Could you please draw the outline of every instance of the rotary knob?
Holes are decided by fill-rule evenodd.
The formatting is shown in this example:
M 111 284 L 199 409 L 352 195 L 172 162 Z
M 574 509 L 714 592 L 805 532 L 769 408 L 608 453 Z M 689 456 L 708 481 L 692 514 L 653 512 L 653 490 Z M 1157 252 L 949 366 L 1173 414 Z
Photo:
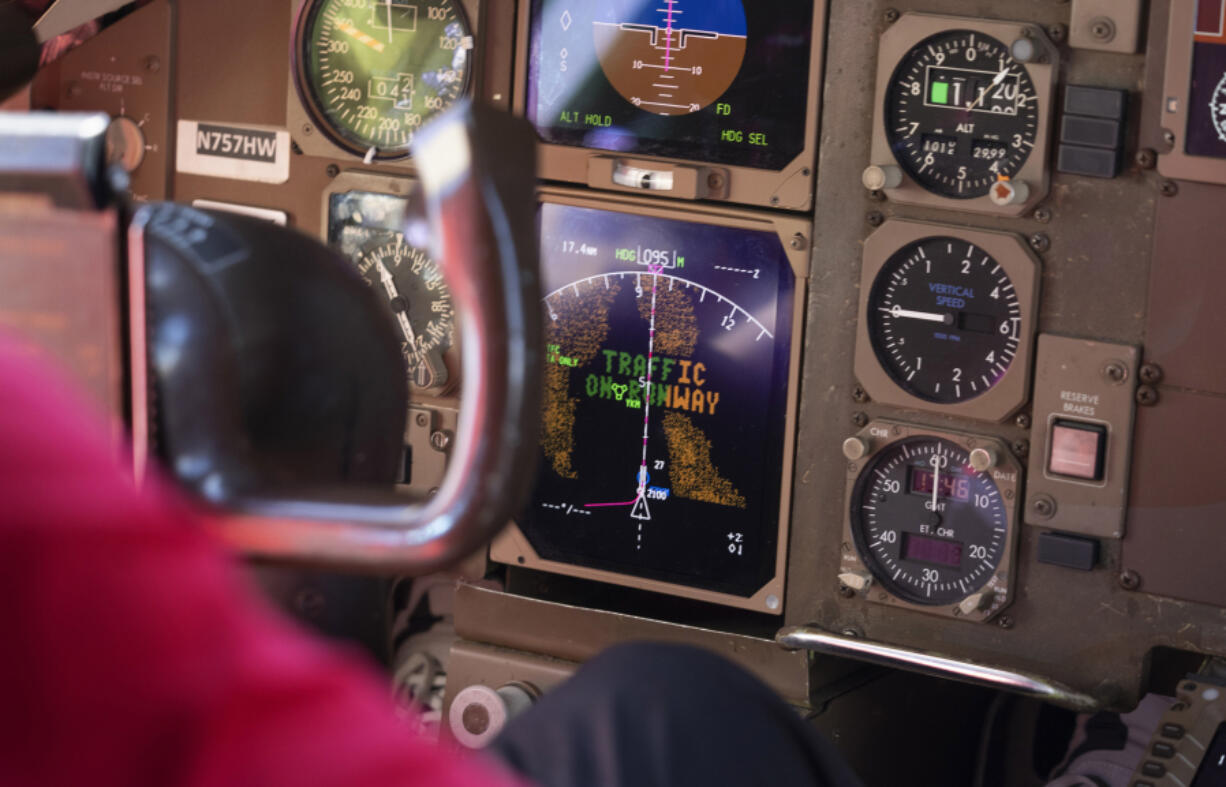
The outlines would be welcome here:
M 120 116 L 113 119 L 108 128 L 105 139 L 106 159 L 109 164 L 120 166 L 126 172 L 131 173 L 141 165 L 145 156 L 146 142 L 143 132 L 139 125 L 126 116 Z

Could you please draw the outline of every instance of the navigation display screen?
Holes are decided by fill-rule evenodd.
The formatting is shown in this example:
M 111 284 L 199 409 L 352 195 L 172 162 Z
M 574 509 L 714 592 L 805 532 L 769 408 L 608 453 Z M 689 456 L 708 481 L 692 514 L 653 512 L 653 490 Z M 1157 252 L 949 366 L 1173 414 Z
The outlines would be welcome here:
M 1226 0 L 1198 0 L 1196 26 L 1194 35 L 1193 58 L 1186 136 L 1186 152 L 1191 155 L 1226 158 Z
M 540 557 L 749 598 L 775 576 L 781 493 L 795 278 L 777 234 L 546 203 L 539 211 L 547 324 L 546 391 L 539 480 L 531 506 L 519 524 Z
M 779 0 L 532 0 L 527 113 L 545 142 L 625 153 L 655 155 L 780 171 L 804 150 L 813 14 L 812 2 Z

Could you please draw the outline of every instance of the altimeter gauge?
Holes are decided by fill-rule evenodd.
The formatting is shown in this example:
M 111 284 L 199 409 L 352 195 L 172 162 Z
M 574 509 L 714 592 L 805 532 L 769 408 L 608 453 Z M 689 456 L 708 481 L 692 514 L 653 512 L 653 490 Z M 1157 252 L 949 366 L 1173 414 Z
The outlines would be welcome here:
M 1060 53 L 1039 26 L 1031 24 L 914 13 L 905 14 L 881 36 L 871 158 L 862 178 L 866 188 L 884 192 L 891 201 L 1013 216 L 1020 215 L 1047 193 L 1050 178 L 1048 156 L 1053 101 Z

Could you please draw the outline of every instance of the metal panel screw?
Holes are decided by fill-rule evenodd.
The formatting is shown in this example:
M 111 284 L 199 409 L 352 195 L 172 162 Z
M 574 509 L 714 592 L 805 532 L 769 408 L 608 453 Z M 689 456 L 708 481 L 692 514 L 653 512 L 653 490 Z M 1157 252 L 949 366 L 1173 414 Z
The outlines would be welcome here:
M 852 415 L 853 424 L 858 427 L 863 427 L 867 425 L 868 421 L 868 417 L 866 413 L 861 412 L 857 412 Z
M 1056 43 L 1060 43 L 1064 41 L 1067 31 L 1066 27 L 1062 24 L 1056 24 L 1049 27 L 1047 31 L 1050 38 Z
M 855 597 L 856 593 L 853 589 L 841 583 L 839 583 L 838 592 L 841 597 L 849 599 Z
M 867 223 L 872 227 L 879 227 L 884 223 L 885 219 L 884 215 L 878 211 L 873 211 L 868 213 L 866 219 Z
M 428 416 L 424 413 L 420 413 L 416 415 L 416 422 L 417 426 L 422 427 L 426 427 L 429 422 Z
M 309 124 L 304 124 L 302 128 L 303 134 L 310 135 L 314 133 L 313 127 Z
M 1153 363 L 1146 363 L 1141 368 L 1139 372 L 1140 379 L 1144 384 L 1151 385 L 1155 385 L 1161 382 L 1164 375 L 1161 367 Z
M 1050 238 L 1044 233 L 1036 233 L 1029 238 L 1029 244 L 1036 252 L 1043 253 L 1050 249 Z
M 1151 169 L 1155 167 L 1157 162 L 1157 152 L 1149 148 L 1145 148 L 1138 151 L 1135 157 L 1135 160 L 1138 166 L 1143 169 Z
M 710 190 L 718 192 L 723 190 L 725 181 L 723 175 L 717 172 L 708 173 L 707 181 L 707 185 Z
M 1043 519 L 1050 519 L 1056 513 L 1056 505 L 1054 499 L 1046 495 L 1039 495 L 1034 498 L 1031 503 L 1031 510 L 1036 517 Z
M 855 385 L 852 391 L 852 399 L 858 403 L 865 403 L 871 400 L 870 399 L 867 393 L 861 385 Z
M 1009 615 L 1003 615 L 997 619 L 997 624 L 1000 628 L 1008 630 L 1014 627 L 1014 620 Z
M 1119 583 L 1124 589 L 1132 591 L 1138 589 L 1141 584 L 1141 578 L 1138 573 L 1130 569 L 1126 569 L 1120 574 L 1118 579 Z
M 331 178 L 335 178 L 339 173 L 339 167 L 335 164 L 329 164 L 326 169 L 326 174 Z
M 1128 369 L 1123 363 L 1116 361 L 1110 361 L 1103 369 L 1103 376 L 1110 382 L 1114 384 L 1121 384 L 1128 379 Z
M 1022 413 L 1017 416 L 1015 420 L 1015 424 L 1018 428 L 1025 429 L 1029 429 L 1031 426 L 1031 419 L 1028 414 Z
M 1174 146 L 1176 142 L 1176 136 L 1174 132 L 1168 129 L 1164 129 L 1162 133 L 1163 141 L 1169 146 Z
M 1160 193 L 1166 197 L 1175 197 L 1179 192 L 1179 188 L 1177 183 L 1171 180 L 1163 180 L 1160 186 Z
M 444 451 L 449 447 L 451 438 L 445 431 L 435 431 L 430 436 L 430 443 L 433 448 L 438 451 Z
M 1039 222 L 1045 224 L 1050 222 L 1052 218 L 1052 211 L 1046 207 L 1039 207 L 1034 212 L 1034 219 Z
M 806 244 L 806 239 L 804 235 L 796 232 L 790 241 L 791 248 L 795 250 L 801 250 L 805 248 Z
M 883 15 L 884 21 L 888 24 L 892 24 L 898 21 L 900 14 L 898 10 L 892 8 L 885 10 Z
M 155 55 L 150 55 L 144 59 L 143 64 L 145 69 L 151 72 L 156 72 L 160 71 L 161 65 L 160 59 Z
M 1024 440 L 1013 441 L 1012 446 L 1013 452 L 1020 458 L 1024 458 L 1028 455 L 1029 449 L 1029 442 Z
M 1111 19 L 1104 17 L 1098 17 L 1091 21 L 1090 29 L 1091 35 L 1096 39 L 1104 43 L 1109 42 L 1114 39 L 1116 30 L 1114 23 Z
M 1136 396 L 1137 403 L 1142 406 L 1153 406 L 1157 404 L 1159 400 L 1159 395 L 1157 390 L 1151 386 L 1145 385 L 1138 388 Z
M 886 197 L 884 191 L 880 190 L 872 190 L 868 192 L 868 196 L 870 200 L 876 202 L 880 202 L 885 201 Z

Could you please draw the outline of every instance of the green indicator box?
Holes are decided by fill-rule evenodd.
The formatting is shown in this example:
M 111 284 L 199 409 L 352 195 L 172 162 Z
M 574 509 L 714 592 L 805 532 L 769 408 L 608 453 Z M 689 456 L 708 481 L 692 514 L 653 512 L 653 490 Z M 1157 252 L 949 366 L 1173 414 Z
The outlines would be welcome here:
M 944 105 L 949 103 L 949 83 L 945 82 L 933 82 L 931 86 L 931 103 L 940 104 Z

